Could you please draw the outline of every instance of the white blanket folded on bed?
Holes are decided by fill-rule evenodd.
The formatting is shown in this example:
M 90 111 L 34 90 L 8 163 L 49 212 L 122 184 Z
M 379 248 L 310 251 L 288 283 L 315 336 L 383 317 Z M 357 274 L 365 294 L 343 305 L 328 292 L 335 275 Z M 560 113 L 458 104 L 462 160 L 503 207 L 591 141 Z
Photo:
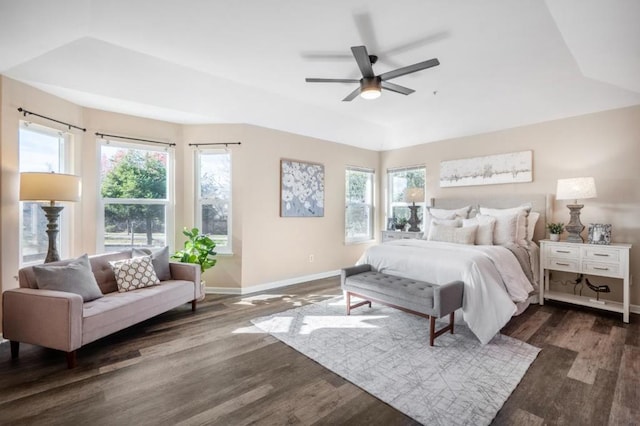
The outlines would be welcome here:
M 491 340 L 516 312 L 517 308 L 514 302 L 521 302 L 527 299 L 533 288 L 513 254 L 506 248 L 499 246 L 477 246 L 411 239 L 390 242 L 370 247 L 362 256 L 356 264 L 369 264 L 378 271 L 390 274 L 438 284 L 443 284 L 456 280 L 464 281 L 463 318 L 473 332 L 484 345 Z

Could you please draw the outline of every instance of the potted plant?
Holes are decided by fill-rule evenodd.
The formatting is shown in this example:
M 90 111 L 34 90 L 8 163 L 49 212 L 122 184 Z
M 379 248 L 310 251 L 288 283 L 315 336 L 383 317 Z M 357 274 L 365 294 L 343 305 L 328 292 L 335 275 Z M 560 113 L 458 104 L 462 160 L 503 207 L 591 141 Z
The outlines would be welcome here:
M 405 229 L 407 223 L 407 219 L 405 218 L 398 218 L 397 220 L 396 218 L 395 226 L 396 230 L 400 230 L 401 231 Z
M 550 233 L 550 239 L 553 241 L 559 241 L 560 239 L 560 235 L 564 230 L 564 223 L 548 223 L 546 226 Z
M 199 264 L 202 273 L 216 265 L 217 260 L 212 257 L 217 254 L 214 250 L 216 245 L 214 241 L 208 236 L 200 233 L 199 229 L 194 227 L 190 230 L 185 227 L 182 232 L 187 238 L 184 244 L 184 248 L 173 254 L 171 258 L 183 263 Z M 204 293 L 205 281 L 201 279 L 202 299 L 204 299 Z

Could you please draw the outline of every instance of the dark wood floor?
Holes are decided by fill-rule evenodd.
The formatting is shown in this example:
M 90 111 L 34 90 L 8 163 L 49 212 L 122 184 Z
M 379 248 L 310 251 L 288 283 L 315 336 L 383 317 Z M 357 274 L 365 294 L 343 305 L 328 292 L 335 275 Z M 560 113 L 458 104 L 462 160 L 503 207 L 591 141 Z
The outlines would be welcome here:
M 79 349 L 77 369 L 67 371 L 64 355 L 60 352 L 23 344 L 19 360 L 11 362 L 8 343 L 0 345 L 0 424 L 75 425 L 194 425 L 297 424 L 410 425 L 416 422 L 270 336 L 251 332 L 249 320 L 340 294 L 338 279 L 332 278 L 294 286 L 264 294 L 241 297 L 208 297 L 193 314 L 187 305 Z M 528 342 L 543 349 L 494 421 L 495 425 L 531 425 L 554 424 L 581 425 L 640 425 L 640 317 L 632 315 L 630 324 L 623 324 L 620 316 L 558 304 L 541 306 L 533 306 L 506 326 L 503 333 Z

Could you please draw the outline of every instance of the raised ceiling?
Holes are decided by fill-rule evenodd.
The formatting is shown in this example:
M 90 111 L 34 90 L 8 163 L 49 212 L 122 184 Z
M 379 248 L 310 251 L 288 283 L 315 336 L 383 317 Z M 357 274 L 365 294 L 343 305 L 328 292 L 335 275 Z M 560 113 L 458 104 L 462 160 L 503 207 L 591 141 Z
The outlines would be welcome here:
M 24 0 L 0 2 L 0 73 L 84 106 L 180 123 L 248 123 L 376 150 L 383 150 L 640 104 L 640 2 L 632 0 L 525 0 L 440 1 L 432 0 L 369 1 L 337 0 L 313 1 L 287 0 L 183 0 L 37 1 Z M 386 91 L 378 100 L 340 101 L 356 86 L 348 84 L 305 84 L 305 77 L 360 78 L 349 47 L 363 44 L 381 59 L 374 67 L 376 74 L 436 57 L 442 65 L 393 80 L 417 91 L 408 97 Z

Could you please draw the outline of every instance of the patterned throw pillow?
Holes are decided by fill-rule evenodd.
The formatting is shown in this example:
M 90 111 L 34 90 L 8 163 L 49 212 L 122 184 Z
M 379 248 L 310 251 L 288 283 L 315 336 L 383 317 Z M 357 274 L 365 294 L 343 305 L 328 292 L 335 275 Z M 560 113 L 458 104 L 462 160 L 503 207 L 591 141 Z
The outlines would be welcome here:
M 145 256 L 109 262 L 114 272 L 119 292 L 124 292 L 132 290 L 151 286 L 159 284 L 160 282 L 156 274 L 152 263 L 151 256 Z

